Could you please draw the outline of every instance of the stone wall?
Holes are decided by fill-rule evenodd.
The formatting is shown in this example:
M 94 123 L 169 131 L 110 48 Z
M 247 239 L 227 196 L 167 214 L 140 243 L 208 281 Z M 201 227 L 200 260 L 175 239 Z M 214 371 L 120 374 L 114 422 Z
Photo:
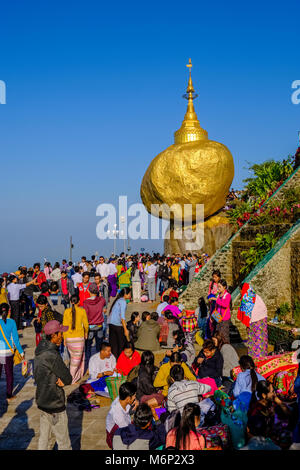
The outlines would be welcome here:
M 269 233 L 274 232 L 274 236 L 279 239 L 292 227 L 292 224 L 283 223 L 277 224 L 254 225 L 250 223 L 241 231 L 240 236 L 240 241 L 250 241 L 254 240 L 258 233 L 259 234 L 264 235 Z
M 186 308 L 195 309 L 198 305 L 198 299 L 203 296 L 206 300 L 208 294 L 209 284 L 212 278 L 212 273 L 215 269 L 219 269 L 223 278 L 225 279 L 228 285 L 232 285 L 232 246 L 229 247 L 218 252 L 214 257 L 212 262 L 207 263 L 202 271 L 201 279 L 196 278 L 189 284 L 187 289 L 183 293 L 180 297 L 180 301 L 184 304 Z
M 291 302 L 292 291 L 299 292 L 300 275 L 298 270 L 300 262 L 298 244 L 291 248 L 291 242 L 300 241 L 297 237 L 293 237 L 271 263 L 269 267 L 265 267 L 263 272 L 256 275 L 254 280 L 255 284 L 259 286 L 258 291 L 262 291 L 263 296 L 266 295 L 270 315 L 282 303 L 286 301 Z M 227 241 L 223 247 L 219 249 L 191 283 L 179 299 L 188 308 L 196 308 L 198 297 L 207 297 L 208 288 L 213 269 L 220 269 L 222 276 L 230 287 L 235 284 L 233 264 L 237 261 L 237 256 L 233 247 L 235 243 L 248 240 L 251 241 L 251 237 L 256 233 L 260 232 L 260 227 L 247 223 L 239 230 Z M 275 199 L 281 201 L 284 189 L 300 185 L 300 168 L 265 202 L 264 206 L 268 206 L 268 203 Z M 239 296 L 236 295 L 233 303 L 234 307 L 232 321 L 238 328 L 244 338 L 246 334 L 246 329 L 240 322 L 236 320 L 236 314 L 239 303 Z M 282 235 L 290 226 L 283 227 L 284 224 L 278 224 L 278 229 Z M 291 285 L 291 268 L 293 271 L 293 282 Z M 269 233 L 270 227 L 265 227 L 266 233 Z M 281 281 L 283 291 L 281 295 Z
M 245 277 L 245 274 L 241 272 L 242 267 L 246 265 L 242 254 L 243 251 L 248 251 L 251 247 L 256 246 L 255 241 L 234 241 L 232 244 L 232 282 L 230 285 L 235 289 L 242 282 Z
M 300 240 L 296 240 L 291 243 L 291 285 L 292 297 L 291 302 L 292 308 L 294 308 L 295 302 L 296 300 L 300 300 Z
M 297 283 L 299 289 L 299 268 L 300 260 L 299 256 L 300 232 L 300 222 L 290 230 L 291 235 L 288 233 L 279 241 L 271 251 L 247 277 L 245 281 L 250 283 L 265 302 L 268 310 L 268 318 L 272 318 L 276 310 L 281 304 L 286 302 L 292 305 L 293 295 L 293 291 Z M 232 321 L 238 328 L 242 337 L 246 338 L 246 329 L 236 318 L 238 309 L 240 302 L 240 296 L 237 289 L 233 294 L 233 298 Z M 292 271 L 297 277 L 292 283 Z

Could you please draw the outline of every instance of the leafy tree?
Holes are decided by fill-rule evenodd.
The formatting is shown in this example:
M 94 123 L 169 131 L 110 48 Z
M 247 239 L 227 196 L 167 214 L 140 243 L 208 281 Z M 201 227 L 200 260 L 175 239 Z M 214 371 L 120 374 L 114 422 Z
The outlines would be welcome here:
M 262 235 L 258 233 L 255 239 L 256 245 L 247 250 L 242 251 L 241 255 L 245 262 L 245 265 L 241 269 L 241 273 L 243 273 L 246 277 L 254 268 L 266 255 L 275 245 L 278 239 L 275 236 L 275 231 L 267 234 Z

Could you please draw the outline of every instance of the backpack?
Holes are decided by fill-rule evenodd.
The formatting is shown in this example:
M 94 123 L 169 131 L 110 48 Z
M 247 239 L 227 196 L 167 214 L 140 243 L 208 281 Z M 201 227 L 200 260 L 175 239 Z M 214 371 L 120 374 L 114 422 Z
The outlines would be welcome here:
M 48 302 L 54 315 L 55 319 L 56 320 L 60 323 L 64 322 L 63 321 L 63 316 L 65 309 L 64 305 L 60 302 L 62 302 L 61 296 L 59 296 L 57 305 L 54 305 L 53 302 L 49 296 L 48 298 Z

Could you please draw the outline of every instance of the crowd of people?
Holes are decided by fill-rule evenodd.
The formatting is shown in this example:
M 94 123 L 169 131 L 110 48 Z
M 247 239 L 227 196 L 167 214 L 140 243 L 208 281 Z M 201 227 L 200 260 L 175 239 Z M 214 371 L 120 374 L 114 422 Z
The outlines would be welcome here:
M 113 400 L 106 418 L 107 445 L 113 450 L 156 449 L 202 450 L 207 449 L 243 449 L 278 450 L 296 447 L 300 440 L 298 403 L 300 398 L 300 377 L 297 369 L 282 369 L 270 379 L 263 375 L 260 360 L 273 360 L 268 355 L 267 308 L 262 299 L 248 282 L 240 286 L 241 300 L 237 317 L 247 328 L 247 354 L 239 356 L 231 342 L 230 331 L 232 307 L 231 290 L 219 270 L 213 271 L 206 298 L 200 296 L 196 310 L 187 309 L 180 301 L 180 294 L 209 260 L 208 255 L 178 254 L 167 256 L 140 254 L 130 256 L 123 254 L 109 258 L 92 256 L 90 260 L 83 256 L 77 264 L 63 260 L 61 264 L 45 262 L 43 270 L 38 262 L 31 269 L 21 265 L 14 273 L 3 273 L 0 279 L 0 374 L 5 367 L 8 403 L 13 400 L 13 374 L 15 349 L 24 361 L 25 356 L 17 332 L 33 324 L 36 344 L 33 372 L 36 385 L 36 403 L 41 412 L 39 449 L 47 449 L 50 433 L 54 432 L 59 449 L 71 449 L 64 389 L 65 385 L 78 384 L 85 397 L 100 395 L 108 396 L 108 377 L 119 383 L 118 396 Z M 130 319 L 125 319 L 128 302 L 145 305 L 144 311 L 133 311 Z M 159 363 L 154 363 L 159 352 Z

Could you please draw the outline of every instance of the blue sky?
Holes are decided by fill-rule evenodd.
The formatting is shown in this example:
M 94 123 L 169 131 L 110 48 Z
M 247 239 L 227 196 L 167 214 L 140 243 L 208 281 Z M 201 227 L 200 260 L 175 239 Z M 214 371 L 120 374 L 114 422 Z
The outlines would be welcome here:
M 182 95 L 185 91 L 188 76 L 185 65 L 191 56 L 193 64 L 193 82 L 199 97 L 194 104 L 201 124 L 208 132 L 209 138 L 224 143 L 232 152 L 235 164 L 234 187 L 239 188 L 247 174 L 246 161 L 260 162 L 268 158 L 281 158 L 295 152 L 300 121 L 300 105 L 292 105 L 291 98 L 293 80 L 300 79 L 299 62 L 299 2 L 213 2 L 193 1 L 186 3 L 175 1 L 128 2 L 76 1 L 17 1 L 1 5 L 0 42 L 1 46 L 0 79 L 5 81 L 7 88 L 7 103 L 0 106 L 1 201 L 0 272 L 13 269 L 20 264 L 30 264 L 45 257 L 54 262 L 68 256 L 68 239 L 73 235 L 75 260 L 82 255 L 91 256 L 96 250 L 107 255 L 113 250 L 113 240 L 101 242 L 96 238 L 96 207 L 103 202 L 116 204 L 120 195 L 127 195 L 129 203 L 140 202 L 139 190 L 143 174 L 153 157 L 173 143 L 173 132 L 180 127 L 186 108 Z M 162 250 L 162 242 L 137 241 L 132 243 L 133 252 L 141 248 Z

